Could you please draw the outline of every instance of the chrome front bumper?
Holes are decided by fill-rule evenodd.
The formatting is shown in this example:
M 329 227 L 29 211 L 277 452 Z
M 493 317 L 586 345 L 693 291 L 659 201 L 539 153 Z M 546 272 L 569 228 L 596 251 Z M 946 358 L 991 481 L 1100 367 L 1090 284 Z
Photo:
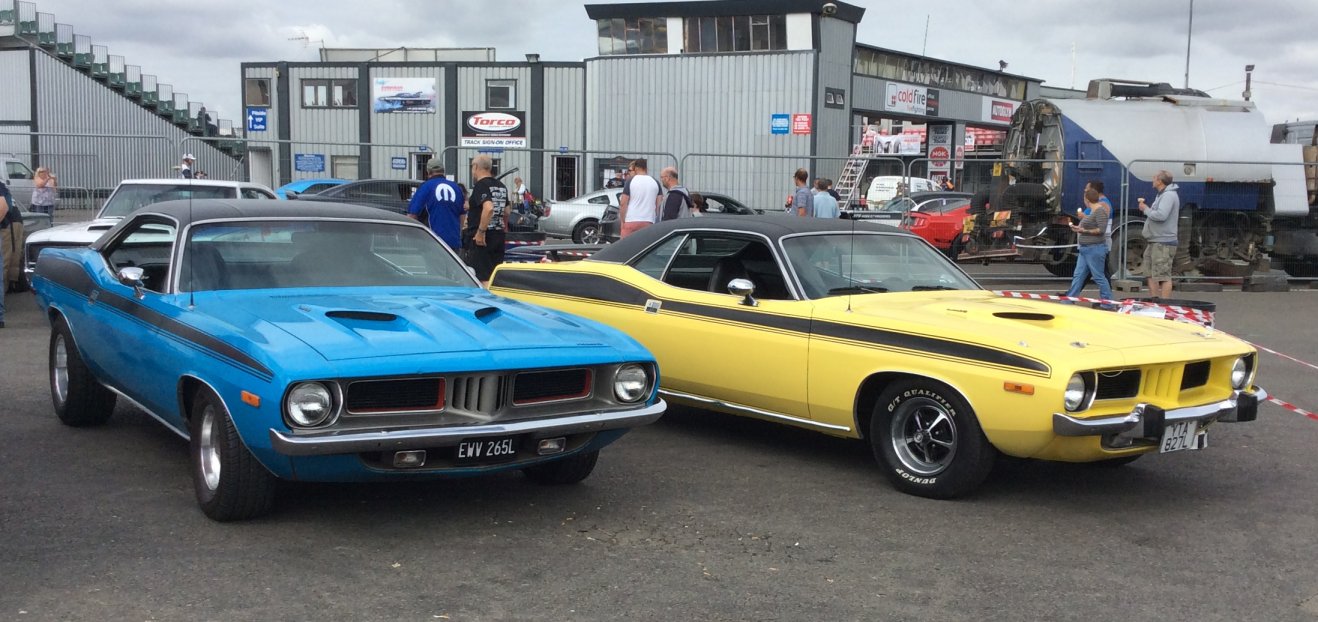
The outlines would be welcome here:
M 652 423 L 660 418 L 666 409 L 666 403 L 660 399 L 653 405 L 633 410 L 578 415 L 483 425 L 403 430 L 331 432 L 314 434 L 292 434 L 271 428 L 270 437 L 273 448 L 280 454 L 291 456 L 329 455 L 381 451 L 390 451 L 453 446 L 464 440 L 524 434 L 534 434 L 544 437 L 558 436 L 636 427 Z
M 1256 387 L 1251 391 L 1235 391 L 1231 398 L 1215 403 L 1168 410 L 1146 403 L 1139 403 L 1127 414 L 1082 419 L 1062 413 L 1054 413 L 1053 418 L 1053 430 L 1056 435 L 1070 437 L 1114 435 L 1117 439 L 1160 438 L 1167 425 L 1190 420 L 1197 421 L 1200 425 L 1214 421 L 1233 422 L 1253 421 L 1256 417 L 1258 404 L 1268 398 L 1267 392 L 1261 388 Z

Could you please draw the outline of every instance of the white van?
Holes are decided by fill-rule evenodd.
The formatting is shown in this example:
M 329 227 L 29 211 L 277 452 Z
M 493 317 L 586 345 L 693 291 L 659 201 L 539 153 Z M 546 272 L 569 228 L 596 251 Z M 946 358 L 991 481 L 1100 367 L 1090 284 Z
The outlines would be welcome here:
M 866 194 L 866 202 L 869 209 L 877 209 L 889 200 L 896 196 L 899 184 L 904 183 L 909 183 L 908 193 L 931 191 L 940 189 L 936 181 L 920 178 L 906 178 L 902 176 L 880 176 L 873 179 Z
M 8 187 L 17 204 L 25 208 L 30 206 L 32 193 L 34 188 L 34 175 L 32 170 L 21 160 L 12 154 L 0 154 L 0 160 L 3 160 L 3 167 L 0 171 L 0 178 Z

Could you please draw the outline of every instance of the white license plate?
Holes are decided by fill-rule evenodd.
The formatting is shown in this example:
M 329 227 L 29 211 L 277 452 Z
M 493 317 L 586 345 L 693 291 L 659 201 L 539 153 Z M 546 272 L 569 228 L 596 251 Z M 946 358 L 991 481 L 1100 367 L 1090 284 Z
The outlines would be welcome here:
M 1197 430 L 1198 431 L 1197 421 L 1182 421 L 1166 426 L 1160 445 L 1160 453 L 1199 449 Z
M 514 458 L 517 452 L 516 437 L 500 437 L 502 438 L 461 441 L 457 448 L 457 460 L 464 463 L 487 462 L 494 462 Z

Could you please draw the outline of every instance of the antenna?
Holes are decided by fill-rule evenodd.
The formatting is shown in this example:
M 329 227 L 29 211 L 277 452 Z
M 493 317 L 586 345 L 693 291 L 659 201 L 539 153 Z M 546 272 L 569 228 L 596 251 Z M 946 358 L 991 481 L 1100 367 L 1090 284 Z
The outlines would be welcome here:
M 930 21 L 930 16 L 928 13 L 926 16 L 926 24 L 925 28 L 921 55 L 926 56 L 928 34 Z

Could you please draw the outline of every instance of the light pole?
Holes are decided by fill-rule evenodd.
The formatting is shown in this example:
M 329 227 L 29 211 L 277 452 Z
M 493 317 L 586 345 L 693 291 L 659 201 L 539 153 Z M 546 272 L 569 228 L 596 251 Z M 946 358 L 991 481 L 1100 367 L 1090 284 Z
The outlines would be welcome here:
M 1244 100 L 1249 101 L 1252 95 L 1251 88 L 1252 72 L 1256 67 L 1252 63 L 1245 66 L 1246 77 L 1245 84 L 1245 88 L 1242 94 Z
M 1187 31 L 1187 49 L 1186 56 L 1185 79 L 1184 88 L 1189 89 L 1189 83 L 1190 55 L 1193 24 L 1193 14 L 1194 0 L 1190 0 L 1189 7 L 1189 21 Z

